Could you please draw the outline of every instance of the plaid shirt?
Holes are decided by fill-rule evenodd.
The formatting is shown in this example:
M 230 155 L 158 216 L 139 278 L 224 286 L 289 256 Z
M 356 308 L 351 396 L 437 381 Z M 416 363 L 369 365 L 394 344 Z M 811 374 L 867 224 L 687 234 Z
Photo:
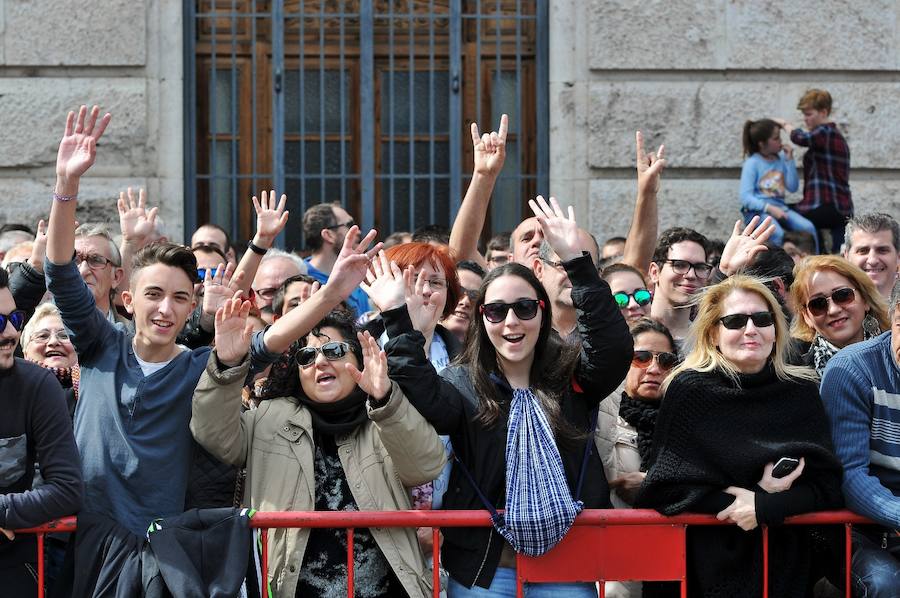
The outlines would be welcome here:
M 792 131 L 790 136 L 792 143 L 810 148 L 803 157 L 804 181 L 803 200 L 794 207 L 797 211 L 804 213 L 829 204 L 833 205 L 842 216 L 849 217 L 853 215 L 853 206 L 849 184 L 849 173 L 850 157 L 849 148 L 844 137 L 837 129 L 834 123 L 825 123 L 808 132 L 798 129 Z

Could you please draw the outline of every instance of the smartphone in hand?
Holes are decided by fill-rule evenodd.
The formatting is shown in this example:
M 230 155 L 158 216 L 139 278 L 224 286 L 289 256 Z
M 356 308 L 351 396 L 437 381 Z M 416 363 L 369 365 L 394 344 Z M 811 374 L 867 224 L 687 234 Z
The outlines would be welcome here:
M 781 457 L 776 463 L 772 471 L 772 478 L 782 478 L 793 472 L 799 465 L 799 459 L 788 457 Z

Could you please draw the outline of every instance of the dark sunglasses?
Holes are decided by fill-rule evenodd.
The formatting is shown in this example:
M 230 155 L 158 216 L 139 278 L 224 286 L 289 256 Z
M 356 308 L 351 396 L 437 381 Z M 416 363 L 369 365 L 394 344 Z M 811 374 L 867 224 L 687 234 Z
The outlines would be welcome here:
M 15 310 L 7 314 L 0 314 L 0 333 L 6 330 L 7 323 L 11 323 L 14 328 L 18 331 L 20 331 L 24 328 L 26 316 L 25 311 L 21 310 Z
M 834 290 L 830 295 L 826 296 L 817 297 L 808 301 L 805 306 L 809 313 L 814 316 L 821 316 L 827 313 L 829 300 L 838 305 L 843 306 L 852 303 L 856 298 L 854 289 L 847 287 Z
M 469 289 L 464 287 L 460 287 L 462 294 L 468 297 L 470 301 L 474 303 L 477 299 L 480 290 L 474 289 Z
M 739 330 L 744 328 L 747 324 L 748 320 L 752 320 L 755 327 L 762 328 L 774 325 L 774 315 L 770 312 L 758 312 L 751 314 L 734 314 L 723 316 L 719 320 L 726 329 L 733 330 Z
M 649 367 L 655 358 L 660 368 L 664 370 L 669 370 L 677 364 L 678 358 L 676 354 L 669 352 L 658 352 L 646 350 L 633 351 L 632 365 L 644 369 Z
M 297 361 L 300 366 L 304 368 L 311 366 L 314 363 L 319 352 L 329 361 L 334 361 L 343 359 L 351 349 L 347 342 L 339 341 L 329 341 L 318 347 L 305 347 L 297 352 Z
M 646 289 L 639 289 L 630 294 L 622 292 L 616 293 L 613 296 L 619 308 L 623 309 L 627 307 L 632 297 L 633 297 L 638 306 L 646 306 L 651 302 L 652 296 L 650 292 Z
M 505 320 L 511 307 L 515 315 L 520 320 L 529 320 L 535 317 L 539 308 L 544 309 L 545 305 L 543 300 L 533 299 L 523 299 L 513 303 L 495 302 L 481 305 L 479 311 L 490 323 L 498 323 Z
M 197 271 L 199 277 L 202 282 L 205 278 L 206 272 L 209 271 L 210 277 L 215 277 L 217 272 L 217 268 L 198 268 Z

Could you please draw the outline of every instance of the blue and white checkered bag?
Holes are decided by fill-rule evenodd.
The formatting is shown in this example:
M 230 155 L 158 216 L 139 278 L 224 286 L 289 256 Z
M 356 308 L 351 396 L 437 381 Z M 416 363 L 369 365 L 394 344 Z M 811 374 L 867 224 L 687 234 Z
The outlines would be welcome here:
M 517 552 L 530 556 L 538 556 L 550 550 L 565 536 L 577 515 L 584 509 L 581 500 L 574 500 L 569 489 L 561 457 L 550 426 L 537 398 L 531 389 L 515 389 L 510 410 L 506 450 L 506 506 L 505 515 L 494 514 L 494 526 Z

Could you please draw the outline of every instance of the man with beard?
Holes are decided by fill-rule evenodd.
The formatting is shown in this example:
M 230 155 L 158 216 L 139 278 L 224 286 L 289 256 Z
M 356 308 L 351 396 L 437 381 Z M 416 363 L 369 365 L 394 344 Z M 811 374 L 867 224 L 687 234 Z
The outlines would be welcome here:
M 324 203 L 310 207 L 304 214 L 302 224 L 307 246 L 313 253 L 306 259 L 308 270 L 307 274 L 317 280 L 323 285 L 327 282 L 347 232 L 355 223 L 354 219 L 339 205 Z M 357 317 L 369 311 L 368 296 L 358 287 L 346 301 Z
M 13 357 L 25 320 L 25 313 L 17 308 L 8 286 L 8 277 L 5 270 L 0 269 L 0 412 L 4 413 L 0 421 L 0 578 L 3 582 L 3 595 L 27 596 L 36 594 L 36 543 L 33 535 L 17 536 L 10 530 L 38 525 L 51 519 L 72 514 L 81 508 L 83 497 L 83 486 L 77 450 L 62 388 L 52 373 L 36 364 Z M 45 484 L 32 490 L 36 462 L 40 463 L 41 471 Z

